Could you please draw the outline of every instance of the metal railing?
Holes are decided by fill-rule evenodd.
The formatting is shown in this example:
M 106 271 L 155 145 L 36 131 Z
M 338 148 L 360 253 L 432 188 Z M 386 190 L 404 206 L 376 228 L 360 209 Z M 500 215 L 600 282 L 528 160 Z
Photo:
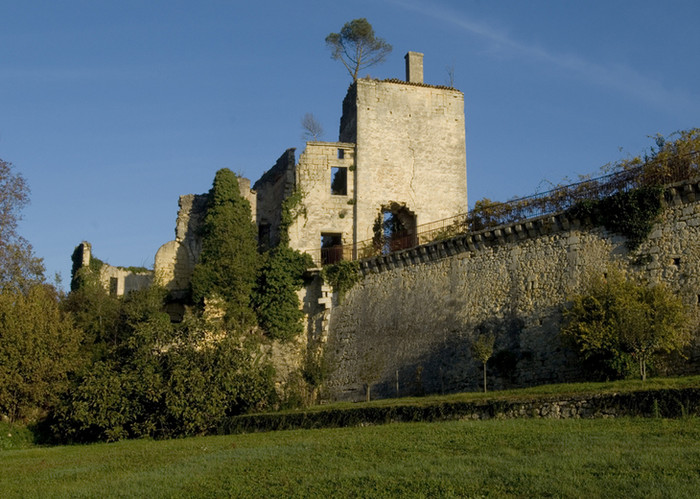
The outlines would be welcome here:
M 416 226 L 415 231 L 402 232 L 389 237 L 379 236 L 353 244 L 306 250 L 318 265 L 332 264 L 342 260 L 354 260 L 373 257 L 411 248 L 434 241 L 488 229 L 566 210 L 583 201 L 600 199 L 641 186 L 666 185 L 700 175 L 699 150 L 681 156 L 674 164 L 656 165 L 648 162 L 606 175 L 554 188 L 544 192 L 503 202 L 477 201 L 473 209 L 466 213 Z

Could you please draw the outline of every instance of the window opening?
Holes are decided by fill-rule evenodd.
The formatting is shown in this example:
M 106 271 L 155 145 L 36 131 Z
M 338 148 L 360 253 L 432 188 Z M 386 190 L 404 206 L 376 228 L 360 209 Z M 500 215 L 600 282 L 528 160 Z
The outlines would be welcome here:
M 338 233 L 321 233 L 321 261 L 323 265 L 332 264 L 339 262 L 343 259 L 342 234 Z
M 117 296 L 118 290 L 118 278 L 114 277 L 111 277 L 109 283 L 109 294 L 112 296 Z
M 347 195 L 347 167 L 331 167 L 331 195 Z
M 337 152 L 337 158 L 340 159 L 344 159 L 344 152 L 346 152 L 342 149 L 338 149 Z
M 417 245 L 416 230 L 416 215 L 405 207 L 396 203 L 383 208 L 376 221 L 375 226 L 374 246 L 378 249 L 381 254 L 386 254 L 404 249 L 412 248 Z

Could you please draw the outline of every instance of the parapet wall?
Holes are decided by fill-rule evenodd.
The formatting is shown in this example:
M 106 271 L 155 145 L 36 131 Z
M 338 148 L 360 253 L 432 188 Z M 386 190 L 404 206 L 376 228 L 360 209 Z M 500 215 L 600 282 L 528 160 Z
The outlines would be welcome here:
M 582 291 L 592 276 L 604 273 L 611 264 L 617 264 L 652 281 L 665 281 L 695 311 L 700 301 L 700 200 L 698 182 L 668 188 L 662 216 L 647 241 L 632 253 L 625 247 L 626 239 L 601 228 L 589 229 L 561 214 L 549 216 L 438 242 L 361 263 L 364 278 L 332 309 L 326 354 L 332 369 L 327 387 L 335 399 L 362 400 L 367 384 L 373 385 L 372 393 L 383 397 L 411 394 L 479 390 L 483 367 L 470 353 L 470 344 L 480 332 L 493 332 L 496 336 L 494 355 L 488 366 L 489 385 L 495 389 L 578 380 L 584 375 L 574 355 L 559 337 L 562 307 L 570 294 Z M 700 346 L 696 337 L 687 364 L 677 370 L 700 371 Z

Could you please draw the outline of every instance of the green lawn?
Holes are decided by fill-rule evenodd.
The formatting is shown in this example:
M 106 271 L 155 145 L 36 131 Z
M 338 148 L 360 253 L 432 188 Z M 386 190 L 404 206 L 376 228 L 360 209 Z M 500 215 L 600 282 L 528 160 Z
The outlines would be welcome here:
M 395 424 L 335 429 L 303 430 L 158 441 L 139 440 L 105 444 L 0 451 L 0 497 L 270 497 L 381 497 L 398 496 L 421 497 L 445 496 L 672 497 L 697 497 L 700 492 L 700 418 L 668 419 L 617 419 L 571 420 L 528 419 Z

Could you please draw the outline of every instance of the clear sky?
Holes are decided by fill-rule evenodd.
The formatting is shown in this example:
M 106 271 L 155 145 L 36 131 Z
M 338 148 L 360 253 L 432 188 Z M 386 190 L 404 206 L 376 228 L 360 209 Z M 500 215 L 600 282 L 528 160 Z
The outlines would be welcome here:
M 91 241 L 95 255 L 114 265 L 152 265 L 158 247 L 173 238 L 179 194 L 207 192 L 217 169 L 227 167 L 255 181 L 289 146 L 303 151 L 300 121 L 306 112 L 313 113 L 325 129 L 324 140 L 337 140 L 341 103 L 351 79 L 339 62 L 332 60 L 323 39 L 351 19 L 365 17 L 395 49 L 384 64 L 370 68 L 361 76 L 404 78 L 404 54 L 410 50 L 424 53 L 425 83 L 445 84 L 452 66 L 455 86 L 465 94 L 468 195 L 470 205 L 484 196 L 498 201 L 546 190 L 548 183 L 595 172 L 606 163 L 644 152 L 652 143 L 649 136 L 700 126 L 700 3 L 695 0 L 343 0 L 270 1 L 180 0 L 0 0 L 0 158 L 11 162 L 28 179 L 32 192 L 20 229 L 46 263 L 48 277 L 59 271 L 66 283 L 70 277 L 70 254 L 81 240 Z

